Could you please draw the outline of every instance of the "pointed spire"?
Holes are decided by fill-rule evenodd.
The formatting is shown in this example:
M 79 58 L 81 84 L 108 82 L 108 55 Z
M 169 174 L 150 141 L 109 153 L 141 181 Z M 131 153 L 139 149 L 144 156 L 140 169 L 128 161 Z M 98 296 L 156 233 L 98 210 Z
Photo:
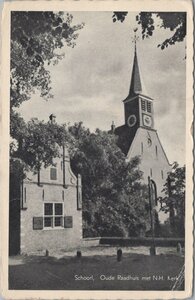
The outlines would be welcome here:
M 137 56 L 136 45 L 135 43 L 135 48 L 134 59 L 132 72 L 130 88 L 129 93 L 129 95 L 132 95 L 137 94 L 142 92 L 142 86 L 141 81 L 139 68 L 138 63 Z
M 137 28 L 134 30 L 135 34 L 133 40 L 135 46 L 134 47 L 134 59 L 132 73 L 130 87 L 129 92 L 129 96 L 135 96 L 135 94 L 142 94 L 146 95 L 146 92 L 143 84 L 143 80 L 141 79 L 141 75 L 138 63 L 137 54 L 137 49 L 136 42 L 138 41 L 138 37 L 136 35 Z

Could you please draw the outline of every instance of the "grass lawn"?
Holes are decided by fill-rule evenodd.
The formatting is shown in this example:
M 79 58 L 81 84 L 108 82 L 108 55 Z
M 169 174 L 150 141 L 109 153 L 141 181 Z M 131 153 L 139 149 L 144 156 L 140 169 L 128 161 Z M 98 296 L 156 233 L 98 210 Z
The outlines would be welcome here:
M 175 278 L 179 273 L 184 262 L 184 258 L 180 256 L 171 254 L 152 256 L 140 254 L 134 254 L 124 254 L 121 262 L 117 262 L 116 256 L 107 256 L 97 255 L 89 257 L 83 257 L 79 259 L 75 257 L 66 257 L 59 259 L 52 257 L 40 257 L 34 256 L 22 257 L 22 262 L 10 265 L 9 268 L 9 289 L 34 290 L 110 290 L 170 290 L 175 282 Z

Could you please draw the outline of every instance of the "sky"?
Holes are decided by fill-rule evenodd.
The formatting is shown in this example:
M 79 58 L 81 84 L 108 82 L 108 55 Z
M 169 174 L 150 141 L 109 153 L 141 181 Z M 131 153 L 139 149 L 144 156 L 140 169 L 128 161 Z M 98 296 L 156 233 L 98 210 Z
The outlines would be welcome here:
M 56 114 L 56 122 L 73 124 L 82 120 L 84 125 L 93 131 L 97 128 L 104 130 L 109 130 L 112 122 L 117 126 L 124 125 L 124 109 L 122 100 L 127 97 L 130 84 L 134 51 L 134 44 L 132 43 L 133 29 L 138 26 L 135 19 L 136 13 L 129 13 L 125 21 L 112 23 L 112 12 L 73 12 L 73 24 L 84 22 L 85 26 L 79 33 L 75 48 L 64 47 L 65 58 L 57 65 L 51 68 L 52 90 L 54 98 L 46 102 L 37 94 L 32 95 L 31 100 L 24 103 L 20 106 L 19 111 L 26 120 L 36 117 L 47 122 L 50 113 Z M 178 161 L 181 166 L 185 163 L 185 96 L 186 92 L 185 82 L 186 78 L 185 41 L 178 43 L 163 50 L 156 46 L 174 33 L 157 26 L 155 32 L 151 38 L 142 40 L 139 28 L 138 33 L 140 37 L 137 47 L 138 63 L 147 92 L 148 96 L 154 99 L 154 120 L 161 142 L 170 162 Z M 157 18 L 155 25 L 160 25 Z

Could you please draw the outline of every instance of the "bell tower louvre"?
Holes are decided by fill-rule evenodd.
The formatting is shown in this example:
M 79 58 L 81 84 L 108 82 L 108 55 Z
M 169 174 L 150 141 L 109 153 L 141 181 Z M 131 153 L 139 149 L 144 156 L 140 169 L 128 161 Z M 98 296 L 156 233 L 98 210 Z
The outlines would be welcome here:
M 124 105 L 124 125 L 115 128 L 114 132 L 118 137 L 118 145 L 124 153 L 128 161 L 135 156 L 140 156 L 140 170 L 143 171 L 143 178 L 145 183 L 147 183 L 149 175 L 156 183 L 158 196 L 160 196 L 167 177 L 167 174 L 170 170 L 170 165 L 168 159 L 160 141 L 157 131 L 154 126 L 154 115 L 153 100 L 148 94 L 145 89 L 138 62 L 138 57 L 136 43 L 137 39 L 135 35 L 134 40 L 135 44 L 134 53 L 134 57 L 129 90 L 128 95 L 123 101 Z

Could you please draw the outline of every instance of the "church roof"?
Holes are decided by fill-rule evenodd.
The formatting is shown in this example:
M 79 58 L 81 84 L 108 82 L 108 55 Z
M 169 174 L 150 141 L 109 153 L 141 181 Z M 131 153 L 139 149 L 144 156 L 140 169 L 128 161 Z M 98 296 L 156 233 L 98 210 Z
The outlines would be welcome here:
M 127 98 L 129 98 L 133 97 L 138 94 L 144 95 L 147 96 L 147 93 L 144 84 L 141 74 L 140 69 L 138 63 L 137 52 L 136 45 L 135 47 L 134 58 L 132 72 L 130 85 L 129 94 Z
M 131 129 L 133 128 L 129 128 L 126 124 L 115 128 L 114 132 L 118 137 L 117 145 L 122 151 L 125 155 L 127 155 L 130 147 L 132 143 L 136 133 L 136 129 L 134 130 Z

